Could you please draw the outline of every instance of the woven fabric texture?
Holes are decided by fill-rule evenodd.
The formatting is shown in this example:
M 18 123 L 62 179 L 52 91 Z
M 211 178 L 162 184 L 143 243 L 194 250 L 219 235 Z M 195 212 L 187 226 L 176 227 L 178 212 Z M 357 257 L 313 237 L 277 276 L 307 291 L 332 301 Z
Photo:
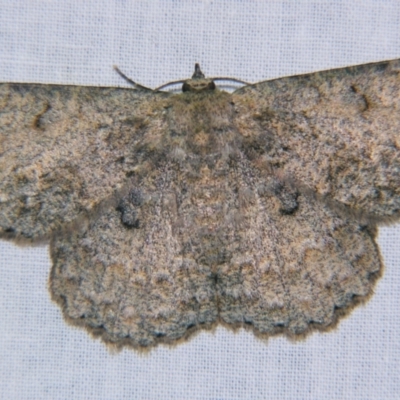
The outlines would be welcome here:
M 203 332 L 175 348 L 159 347 L 144 355 L 128 349 L 112 355 L 101 342 L 94 340 L 84 331 L 65 325 L 59 308 L 50 299 L 47 282 L 51 265 L 47 247 L 23 248 L 0 241 L 0 398 L 9 399 L 306 399 L 396 399 L 400 392 L 400 225 L 380 229 L 379 240 L 386 268 L 371 300 L 364 306 L 359 307 L 331 333 L 314 334 L 304 341 L 294 343 L 278 336 L 264 343 L 245 330 L 235 333 L 219 327 L 215 332 Z M 148 87 L 191 76 L 195 61 L 199 63 L 207 76 L 231 76 L 252 82 L 284 76 L 395 58 L 400 58 L 400 4 L 397 0 L 295 1 L 186 1 L 80 0 L 48 1 L 0 0 L 0 82 L 31 82 L 109 86 L 126 85 L 111 67 L 116 65 L 134 80 Z

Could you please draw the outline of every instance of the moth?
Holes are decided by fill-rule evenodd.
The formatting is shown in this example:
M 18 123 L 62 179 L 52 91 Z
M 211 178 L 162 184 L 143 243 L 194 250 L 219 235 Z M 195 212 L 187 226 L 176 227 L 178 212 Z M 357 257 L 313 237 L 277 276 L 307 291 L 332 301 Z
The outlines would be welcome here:
M 149 89 L 134 83 L 131 89 L 119 88 L 0 83 L 0 237 L 25 244 L 49 242 L 53 265 L 49 281 L 52 298 L 61 306 L 65 320 L 86 329 L 110 345 L 118 348 L 126 345 L 142 349 L 162 343 L 176 344 L 198 330 L 221 324 L 234 328 L 247 327 L 262 338 L 280 333 L 293 338 L 302 337 L 313 330 L 329 330 L 357 304 L 367 299 L 384 268 L 376 241 L 377 227 L 400 220 L 400 59 L 277 79 L 244 86 L 231 93 L 218 89 L 214 79 L 206 79 L 197 64 L 193 78 L 183 81 L 181 94 Z

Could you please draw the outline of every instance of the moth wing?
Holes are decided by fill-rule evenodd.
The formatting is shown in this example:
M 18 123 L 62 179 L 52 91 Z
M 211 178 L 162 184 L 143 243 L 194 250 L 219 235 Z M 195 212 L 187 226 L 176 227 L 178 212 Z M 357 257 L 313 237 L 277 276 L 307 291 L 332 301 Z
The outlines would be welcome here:
M 240 129 L 249 152 L 258 153 L 253 156 L 258 164 L 268 165 L 279 179 L 293 182 L 298 188 L 311 192 L 368 221 L 386 222 L 399 219 L 400 215 L 400 60 L 364 65 L 266 81 L 240 89 L 233 94 L 235 103 L 239 107 Z
M 210 266 L 197 264 L 196 255 L 185 249 L 185 245 L 191 238 L 187 231 L 179 233 L 175 214 L 165 205 L 167 197 L 174 196 L 160 190 L 151 194 L 135 189 L 114 208 L 108 208 L 90 221 L 89 225 L 68 235 L 53 238 L 50 246 L 53 265 L 50 280 L 50 289 L 54 299 L 62 306 L 64 317 L 73 324 L 83 326 L 95 335 L 101 336 L 104 341 L 118 346 L 127 345 L 144 348 L 163 342 L 170 343 L 184 337 L 196 327 L 210 325 L 216 321 L 217 313 L 214 278 Z
M 240 227 L 236 231 L 237 241 L 231 245 L 236 247 L 233 257 L 229 264 L 220 267 L 218 277 L 218 300 L 220 316 L 224 323 L 246 325 L 253 328 L 258 332 L 270 335 L 282 331 L 290 336 L 305 334 L 315 328 L 326 329 L 335 325 L 338 317 L 347 314 L 351 307 L 371 295 L 374 284 L 381 271 L 382 264 L 378 248 L 374 240 L 376 228 L 363 226 L 350 217 L 344 217 L 328 207 L 317 199 L 300 194 L 296 198 L 296 209 L 291 213 L 282 212 L 282 201 L 272 193 L 254 197 L 254 202 L 241 209 Z
M 339 315 L 346 313 L 350 306 L 369 296 L 383 265 L 374 239 L 376 232 L 374 226 L 366 227 L 350 217 L 344 217 L 318 199 L 282 188 L 279 194 L 272 190 L 263 190 L 265 179 L 243 158 L 223 181 L 201 187 L 198 182 L 183 190 L 181 186 L 183 180 L 166 174 L 157 178 L 160 182 L 152 191 L 145 193 L 150 186 L 135 189 L 115 208 L 109 208 L 91 220 L 88 227 L 51 241 L 51 254 L 54 262 L 50 283 L 53 296 L 63 307 L 64 316 L 74 324 L 82 325 L 105 340 L 119 346 L 125 344 L 144 347 L 177 340 L 197 328 L 211 325 L 220 320 L 230 325 L 251 325 L 258 333 L 271 334 L 282 330 L 290 335 L 302 334 L 317 326 L 323 328 L 333 326 Z
M 60 230 L 65 225 L 85 216 L 88 211 L 92 210 L 103 200 L 107 198 L 125 182 L 135 164 L 132 149 L 139 140 L 145 123 L 137 114 L 136 109 L 148 95 L 139 91 L 125 89 L 27 84 L 0 84 L 0 233 L 2 237 L 25 239 L 33 241 L 48 237 L 51 232 Z

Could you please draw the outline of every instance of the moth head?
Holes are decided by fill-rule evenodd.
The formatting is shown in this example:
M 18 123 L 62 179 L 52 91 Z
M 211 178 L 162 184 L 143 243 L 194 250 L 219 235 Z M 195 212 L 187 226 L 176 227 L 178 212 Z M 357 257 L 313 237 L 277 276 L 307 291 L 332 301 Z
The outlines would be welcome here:
M 191 78 L 185 81 L 182 86 L 182 92 L 198 92 L 211 91 L 216 89 L 216 86 L 213 80 L 205 78 L 205 76 L 202 72 L 198 63 L 195 63 L 195 70 Z
M 186 80 L 182 80 L 169 82 L 158 87 L 154 89 L 149 88 L 144 86 L 137 83 L 132 80 L 119 70 L 118 66 L 114 66 L 114 68 L 118 74 L 130 84 L 134 86 L 138 90 L 146 91 L 151 92 L 157 92 L 162 90 L 171 85 L 180 84 L 182 83 L 182 92 L 207 92 L 212 91 L 216 89 L 215 81 L 229 81 L 246 85 L 250 85 L 249 83 L 235 78 L 225 77 L 205 78 L 205 76 L 202 72 L 198 63 L 196 63 L 194 73 L 190 79 Z

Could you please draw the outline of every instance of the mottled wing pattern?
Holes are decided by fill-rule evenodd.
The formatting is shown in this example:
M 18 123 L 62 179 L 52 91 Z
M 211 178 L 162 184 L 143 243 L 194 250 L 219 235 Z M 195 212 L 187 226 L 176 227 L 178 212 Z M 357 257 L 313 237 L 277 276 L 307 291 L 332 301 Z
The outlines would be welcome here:
M 195 251 L 190 245 L 199 238 L 195 229 L 189 237 L 185 224 L 193 225 L 191 210 L 178 210 L 181 221 L 177 221 L 174 213 L 175 187 L 172 183 L 156 192 L 140 191 L 141 202 L 137 202 L 138 192 L 130 192 L 122 202 L 122 207 L 110 208 L 91 222 L 86 230 L 68 237 L 56 238 L 51 243 L 51 253 L 54 263 L 50 283 L 53 297 L 63 308 L 65 317 L 72 323 L 86 326 L 92 333 L 101 335 L 106 342 L 144 347 L 156 344 L 161 340 L 170 342 L 184 336 L 189 328 L 208 325 L 216 321 L 218 315 L 214 277 L 210 266 L 199 262 L 198 257 L 203 255 L 201 251 Z M 140 218 L 134 227 L 126 225 L 128 204 L 133 205 L 135 218 Z
M 262 82 L 239 90 L 233 96 L 240 109 L 240 128 L 247 140 L 246 145 L 258 164 L 264 163 L 282 180 L 294 183 L 299 189 L 308 190 L 366 220 L 379 222 L 398 220 L 400 216 L 400 59 L 387 62 L 364 65 Z
M 336 323 L 339 309 L 346 309 L 356 299 L 369 295 L 381 267 L 379 252 L 374 241 L 375 230 L 364 226 L 333 211 L 317 200 L 300 195 L 294 196 L 295 208 L 291 213 L 283 212 L 286 202 L 273 191 L 265 190 L 264 177 L 240 154 L 233 160 L 220 162 L 190 183 L 186 169 L 171 163 L 163 167 L 164 173 L 156 178 L 157 182 L 136 188 L 122 200 L 119 207 L 107 211 L 80 233 L 53 240 L 51 249 L 54 266 L 51 279 L 51 288 L 54 298 L 62 305 L 66 318 L 74 324 L 86 326 L 92 333 L 100 335 L 108 343 L 144 347 L 185 337 L 199 328 L 223 322 L 232 326 L 252 326 L 259 333 L 270 334 L 282 331 L 289 335 L 304 334 L 312 328 L 325 328 Z
M 235 233 L 236 239 L 230 246 L 236 246 L 233 256 L 228 263 L 218 268 L 218 302 L 221 319 L 226 323 L 253 326 L 257 332 L 271 334 L 282 332 L 290 336 L 302 335 L 314 329 L 326 329 L 335 325 L 339 317 L 349 312 L 351 307 L 372 293 L 373 284 L 380 273 L 382 265 L 378 249 L 374 241 L 375 228 L 360 225 L 357 221 L 339 214 L 315 199 L 302 195 L 297 196 L 297 209 L 291 214 L 283 213 L 281 201 L 273 193 L 262 196 L 254 195 L 254 202 L 250 202 L 240 213 L 242 217 L 240 227 Z
M 50 233 L 64 228 L 68 224 L 83 218 L 103 200 L 109 197 L 125 182 L 136 162 L 130 150 L 140 138 L 140 133 L 145 122 L 137 116 L 136 109 L 147 96 L 143 92 L 121 89 L 24 84 L 0 84 L 0 237 L 34 241 L 50 237 Z
M 231 326 L 248 326 L 265 336 L 280 332 L 297 337 L 315 328 L 328 329 L 355 304 L 369 296 L 383 266 L 375 239 L 377 224 L 400 218 L 399 60 L 270 81 L 248 86 L 231 94 L 220 91 L 190 92 L 174 95 L 117 89 L 28 85 L 1 85 L 0 226 L 4 237 L 32 239 L 50 238 L 53 263 L 50 282 L 53 298 L 62 306 L 65 318 L 117 346 L 127 344 L 141 348 L 185 338 L 195 330 L 221 322 Z

